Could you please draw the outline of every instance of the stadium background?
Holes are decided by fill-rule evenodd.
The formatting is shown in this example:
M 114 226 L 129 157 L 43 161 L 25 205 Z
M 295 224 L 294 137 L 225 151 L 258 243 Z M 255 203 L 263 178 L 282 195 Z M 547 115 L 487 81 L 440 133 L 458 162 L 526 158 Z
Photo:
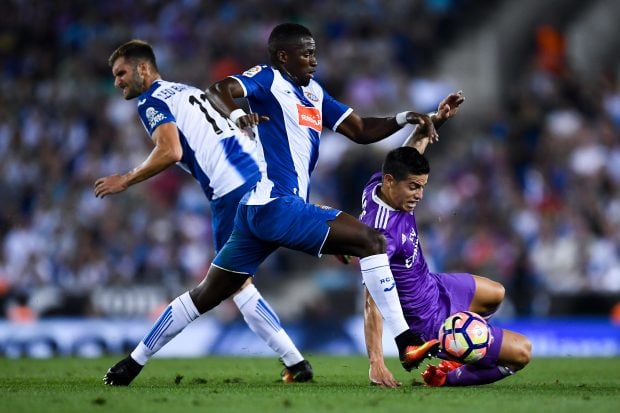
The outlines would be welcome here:
M 463 270 L 493 278 L 505 284 L 508 296 L 496 321 L 532 336 L 535 355 L 620 355 L 620 71 L 618 49 L 620 41 L 620 4 L 613 0 L 525 0 L 517 3 L 504 0 L 287 1 L 186 1 L 121 0 L 109 2 L 7 0 L 0 18 L 0 354 L 11 357 L 62 354 L 94 355 L 129 350 L 141 337 L 162 305 L 203 278 L 212 255 L 209 206 L 195 181 L 174 168 L 119 195 L 96 200 L 92 186 L 97 177 L 130 169 L 144 159 L 152 145 L 138 120 L 134 101 L 125 102 L 114 86 L 106 58 L 116 46 L 134 37 L 153 43 L 163 78 L 202 86 L 267 60 L 265 42 L 273 25 L 290 20 L 307 25 L 315 35 L 319 60 L 318 79 L 335 96 L 363 115 L 391 115 L 406 108 L 429 112 L 448 91 L 463 89 L 468 99 L 459 115 L 441 130 L 442 140 L 428 150 L 433 175 L 417 215 L 425 254 L 436 271 Z M 302 350 L 333 353 L 364 352 L 361 331 L 361 287 L 357 264 L 345 267 L 329 256 L 320 260 L 283 250 L 264 263 L 255 281 Z M 312 187 L 312 200 L 358 214 L 361 189 L 370 174 L 379 168 L 384 151 L 401 143 L 402 135 L 369 147 L 355 146 L 342 137 L 325 133 Z M 233 303 L 228 301 L 172 342 L 167 355 L 198 355 L 207 353 L 270 354 L 243 324 Z

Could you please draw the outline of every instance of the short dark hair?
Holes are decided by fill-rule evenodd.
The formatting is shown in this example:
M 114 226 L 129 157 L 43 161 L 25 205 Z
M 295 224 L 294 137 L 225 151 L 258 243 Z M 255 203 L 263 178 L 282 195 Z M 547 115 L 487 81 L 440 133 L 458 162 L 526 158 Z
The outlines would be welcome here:
M 158 70 L 155 55 L 153 49 L 150 44 L 142 40 L 133 39 L 118 47 L 110 56 L 108 60 L 110 67 L 112 67 L 117 59 L 123 57 L 131 61 L 144 60 L 148 61 L 157 72 Z
M 404 180 L 411 175 L 424 175 L 430 173 L 430 166 L 428 160 L 414 148 L 407 146 L 402 146 L 391 151 L 387 154 L 382 167 L 383 174 L 390 174 L 398 181 Z
M 268 41 L 268 50 L 271 57 L 279 50 L 282 50 L 291 45 L 296 43 L 301 37 L 313 37 L 313 36 L 309 29 L 302 25 L 295 23 L 284 23 L 275 27 L 270 34 Z

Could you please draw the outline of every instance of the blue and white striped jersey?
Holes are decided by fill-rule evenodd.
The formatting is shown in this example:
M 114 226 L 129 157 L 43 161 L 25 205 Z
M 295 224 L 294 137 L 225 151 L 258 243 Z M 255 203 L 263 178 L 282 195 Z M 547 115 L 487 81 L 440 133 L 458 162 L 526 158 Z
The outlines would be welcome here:
M 271 120 L 262 122 L 258 126 L 258 135 L 260 142 L 258 150 L 258 159 L 264 172 L 256 188 L 242 202 L 251 205 L 261 205 L 281 196 L 296 195 L 308 202 L 309 195 L 310 176 L 318 159 L 320 138 L 323 125 L 333 130 L 351 113 L 352 109 L 331 97 L 320 84 L 312 79 L 308 86 L 301 87 L 288 80 L 275 68 L 265 65 L 253 67 L 242 74 L 233 76 L 242 86 L 252 112 L 268 116 Z
M 220 198 L 250 180 L 258 181 L 260 173 L 256 160 L 257 142 L 249 139 L 231 122 L 212 107 L 202 90 L 188 85 L 160 80 L 156 80 L 149 89 L 138 97 L 138 112 L 145 127 L 151 136 L 159 125 L 169 122 L 176 122 L 183 151 L 182 159 L 178 164 L 197 179 L 209 200 Z

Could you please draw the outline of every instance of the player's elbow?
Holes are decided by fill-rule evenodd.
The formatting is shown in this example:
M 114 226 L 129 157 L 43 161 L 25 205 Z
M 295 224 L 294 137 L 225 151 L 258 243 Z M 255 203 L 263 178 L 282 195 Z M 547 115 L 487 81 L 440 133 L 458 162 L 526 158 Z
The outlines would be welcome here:
M 205 90 L 205 93 L 208 100 L 211 101 L 221 95 L 225 89 L 224 85 L 223 87 L 224 82 L 223 81 L 219 81 L 219 82 L 214 83 Z
M 240 88 L 239 83 L 235 80 L 231 78 L 227 78 L 214 83 L 205 90 L 206 97 L 217 109 L 217 102 L 223 99 L 229 98 L 242 97 L 243 95 L 239 93 L 238 89 Z
M 181 147 L 179 146 L 180 147 L 171 148 L 168 152 L 168 159 L 173 163 L 175 163 L 181 161 L 183 156 L 183 152 Z

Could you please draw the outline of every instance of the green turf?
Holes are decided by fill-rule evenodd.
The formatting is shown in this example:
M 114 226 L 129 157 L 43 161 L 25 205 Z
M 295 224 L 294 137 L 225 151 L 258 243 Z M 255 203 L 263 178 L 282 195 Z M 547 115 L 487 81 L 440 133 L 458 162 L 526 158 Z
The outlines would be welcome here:
M 362 357 L 310 356 L 315 372 L 315 382 L 300 384 L 285 384 L 279 381 L 280 367 L 275 359 L 259 358 L 154 359 L 131 386 L 123 388 L 103 386 L 101 379 L 103 372 L 118 359 L 85 359 L 63 358 L 44 360 L 21 359 L 17 360 L 0 359 L 0 412 L 149 412 L 253 412 L 371 412 L 375 413 L 416 412 L 430 413 L 437 412 L 463 413 L 468 412 L 564 412 L 589 413 L 620 412 L 620 359 L 534 359 L 527 368 L 515 376 L 491 385 L 460 388 L 429 388 L 421 386 L 420 372 L 407 373 L 399 368 L 396 360 L 388 360 L 388 365 L 403 384 L 400 389 L 382 389 L 368 385 L 366 360 Z

